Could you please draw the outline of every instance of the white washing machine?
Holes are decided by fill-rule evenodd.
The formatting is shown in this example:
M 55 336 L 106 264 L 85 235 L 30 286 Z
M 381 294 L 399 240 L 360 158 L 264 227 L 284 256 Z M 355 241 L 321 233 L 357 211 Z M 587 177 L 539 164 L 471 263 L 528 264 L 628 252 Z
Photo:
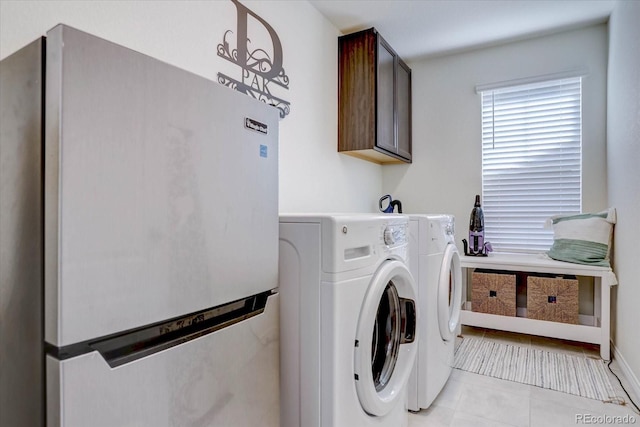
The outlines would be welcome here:
M 417 349 L 416 335 L 417 315 L 415 283 L 406 263 L 408 244 L 408 217 L 396 215 L 362 214 L 358 215 L 304 215 L 280 217 L 280 231 L 281 367 L 281 423 L 282 427 L 405 426 L 409 423 L 406 402 L 406 387 Z
M 459 253 L 455 244 L 454 230 L 455 222 L 453 215 L 410 215 L 409 259 L 410 271 L 415 279 L 418 292 L 418 303 L 421 316 L 418 327 L 419 333 L 418 352 L 408 385 L 408 408 L 413 411 L 428 408 L 443 388 L 450 375 L 453 363 L 456 334 L 459 324 L 462 290 L 462 276 Z

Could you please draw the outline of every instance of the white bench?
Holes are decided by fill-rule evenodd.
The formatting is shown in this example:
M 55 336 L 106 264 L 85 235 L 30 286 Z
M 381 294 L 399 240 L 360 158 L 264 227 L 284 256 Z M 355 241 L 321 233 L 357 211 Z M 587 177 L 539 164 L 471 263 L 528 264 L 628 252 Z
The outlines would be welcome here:
M 611 287 L 618 284 L 615 275 L 609 267 L 590 266 L 552 260 L 541 254 L 514 254 L 492 253 L 485 257 L 461 256 L 461 262 L 463 282 L 463 309 L 461 315 L 461 324 L 466 325 L 570 340 L 591 343 L 600 345 L 600 354 L 603 360 L 610 360 L 610 329 Z M 581 323 L 576 325 L 518 317 L 503 316 L 474 312 L 468 309 L 467 296 L 467 281 L 470 276 L 468 272 L 475 268 L 570 275 L 594 277 L 594 315 L 591 321 Z

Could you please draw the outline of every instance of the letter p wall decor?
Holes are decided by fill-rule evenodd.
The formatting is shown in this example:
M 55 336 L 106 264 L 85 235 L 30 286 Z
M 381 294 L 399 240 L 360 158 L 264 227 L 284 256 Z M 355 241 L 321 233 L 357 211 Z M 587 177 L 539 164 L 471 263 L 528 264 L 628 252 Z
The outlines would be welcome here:
M 233 34 L 233 30 L 227 30 L 223 37 L 223 42 L 217 46 L 217 55 L 239 66 L 242 70 L 242 77 L 239 81 L 221 73 L 217 74 L 219 83 L 243 93 L 261 101 L 274 106 L 279 109 L 280 117 L 283 118 L 290 113 L 290 103 L 274 95 L 271 90 L 289 89 L 289 79 L 283 67 L 283 54 L 281 42 L 274 29 L 262 18 L 236 0 L 232 0 L 237 10 L 237 29 L 235 41 L 235 48 L 231 47 L 230 40 Z M 248 35 L 250 22 L 255 30 L 255 23 L 267 31 L 271 41 L 271 47 L 252 46 L 252 40 Z M 250 17 L 255 21 L 248 21 Z

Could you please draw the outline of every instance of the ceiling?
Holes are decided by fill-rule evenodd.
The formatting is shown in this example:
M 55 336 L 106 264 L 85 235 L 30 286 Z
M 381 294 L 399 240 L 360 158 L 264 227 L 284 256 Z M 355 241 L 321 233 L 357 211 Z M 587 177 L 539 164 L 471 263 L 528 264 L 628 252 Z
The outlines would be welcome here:
M 606 21 L 614 7 L 616 0 L 308 0 L 318 10 L 344 34 L 374 26 L 405 61 L 420 57 L 436 56 L 508 42 Z

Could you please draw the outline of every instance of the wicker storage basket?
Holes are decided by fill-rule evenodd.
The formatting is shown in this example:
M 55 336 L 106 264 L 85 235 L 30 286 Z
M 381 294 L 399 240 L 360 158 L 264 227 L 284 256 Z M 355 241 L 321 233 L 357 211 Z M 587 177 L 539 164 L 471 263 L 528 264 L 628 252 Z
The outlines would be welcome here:
M 509 316 L 516 316 L 516 275 L 512 273 L 482 270 L 475 270 L 472 274 L 472 311 L 477 312 Z
M 578 312 L 579 308 L 578 295 L 578 281 L 574 276 L 560 277 L 546 277 L 530 275 L 527 279 L 527 317 L 534 319 L 552 321 L 573 324 L 578 324 Z

